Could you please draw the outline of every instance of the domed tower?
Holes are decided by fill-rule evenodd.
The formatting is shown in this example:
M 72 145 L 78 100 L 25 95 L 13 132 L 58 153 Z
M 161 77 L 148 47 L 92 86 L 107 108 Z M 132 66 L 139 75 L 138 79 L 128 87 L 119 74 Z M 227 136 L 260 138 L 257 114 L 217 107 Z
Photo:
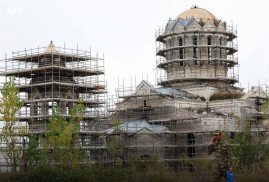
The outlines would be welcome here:
M 237 31 L 232 27 L 227 26 L 226 23 L 216 18 L 213 14 L 206 10 L 195 6 L 177 16 L 175 20 L 169 20 L 165 28 L 166 29 L 161 29 L 156 32 L 156 42 L 157 46 L 156 53 L 157 56 L 158 84 L 164 86 L 181 88 L 182 89 L 207 98 L 215 92 L 216 90 L 231 87 L 238 81 L 238 76 L 235 67 L 238 63 L 236 54 L 237 52 L 237 46 L 236 41 L 237 35 Z M 211 87 L 210 91 L 202 92 L 201 90 Z M 200 87 L 199 93 L 194 88 Z

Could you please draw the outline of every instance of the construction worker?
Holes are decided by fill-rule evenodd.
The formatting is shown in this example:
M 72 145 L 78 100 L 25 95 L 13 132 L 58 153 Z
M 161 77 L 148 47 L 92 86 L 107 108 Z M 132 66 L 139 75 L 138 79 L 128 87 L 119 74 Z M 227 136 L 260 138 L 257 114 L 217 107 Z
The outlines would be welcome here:
M 227 181 L 227 172 L 229 169 L 231 165 L 231 154 L 230 147 L 226 144 L 223 141 L 222 134 L 220 130 L 216 130 L 213 134 L 214 134 L 214 136 L 211 141 L 211 143 L 208 147 L 208 155 L 212 154 L 214 152 L 216 157 L 214 161 L 215 165 L 215 167 L 213 173 L 214 182 L 216 182 L 220 181 L 223 176 Z

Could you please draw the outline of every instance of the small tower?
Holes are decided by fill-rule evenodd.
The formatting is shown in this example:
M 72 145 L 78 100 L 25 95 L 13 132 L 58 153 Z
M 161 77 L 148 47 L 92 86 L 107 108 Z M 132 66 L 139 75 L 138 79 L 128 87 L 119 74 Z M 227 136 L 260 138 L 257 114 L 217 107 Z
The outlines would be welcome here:
M 237 52 L 237 44 L 235 43 L 237 31 L 232 27 L 227 26 L 225 22 L 217 19 L 213 14 L 206 10 L 195 6 L 177 16 L 175 20 L 169 20 L 165 28 L 166 29 L 161 29 L 156 32 L 157 51 L 156 54 L 157 56 L 158 84 L 164 86 L 182 88 L 182 89 L 189 88 L 193 86 L 208 86 L 216 88 L 227 88 L 238 82 L 238 75 L 236 74 L 235 67 L 238 63 L 235 53 Z
M 70 109 L 76 105 L 81 98 L 86 110 L 81 126 L 88 127 L 93 127 L 92 121 L 100 120 L 101 114 L 100 109 L 104 103 L 102 96 L 105 92 L 104 79 L 103 63 L 102 59 L 92 57 L 90 52 L 64 48 L 54 46 L 53 42 L 51 41 L 48 47 L 33 49 L 22 51 L 14 52 L 12 58 L 3 60 L 4 70 L 1 71 L 0 76 L 8 77 L 15 76 L 18 86 L 20 99 L 25 101 L 25 104 L 18 114 L 18 120 L 27 125 L 28 131 L 29 133 L 33 132 L 43 134 L 46 130 L 46 125 L 53 113 L 52 114 L 53 107 L 59 107 L 61 114 L 66 117 L 70 117 Z

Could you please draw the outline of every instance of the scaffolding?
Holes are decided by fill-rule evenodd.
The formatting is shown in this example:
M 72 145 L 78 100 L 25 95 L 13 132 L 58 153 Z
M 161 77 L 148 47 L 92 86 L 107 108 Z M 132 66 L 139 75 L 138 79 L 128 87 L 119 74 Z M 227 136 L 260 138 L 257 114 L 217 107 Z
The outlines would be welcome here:
M 209 101 L 180 89 L 181 83 L 188 85 L 195 83 L 214 83 L 218 81 L 228 87 L 238 82 L 239 77 L 235 70 L 238 65 L 237 51 L 238 47 L 236 42 L 237 30 L 225 25 L 223 30 L 215 27 L 207 27 L 207 29 L 188 28 L 162 29 L 156 31 L 157 82 L 159 86 L 153 85 L 143 80 L 137 85 L 130 81 L 128 86 L 123 82 L 118 84 L 116 95 L 107 96 L 104 78 L 104 58 L 93 57 L 91 52 L 57 47 L 52 43 L 47 47 L 14 52 L 11 58 L 5 58 L 0 65 L 0 75 L 3 81 L 7 81 L 9 77 L 15 76 L 19 89 L 19 99 L 25 101 L 24 106 L 17 115 L 20 125 L 26 126 L 28 134 L 34 134 L 41 135 L 45 133 L 53 107 L 58 106 L 62 115 L 70 118 L 70 109 L 78 103 L 79 99 L 83 100 L 86 110 L 81 127 L 81 148 L 87 151 L 90 155 L 92 162 L 114 163 L 114 156 L 109 152 L 110 138 L 119 137 L 120 147 L 123 151 L 122 158 L 123 162 L 128 162 L 132 155 L 136 155 L 142 159 L 153 156 L 175 168 L 185 159 L 204 159 L 208 145 L 212 138 L 212 133 L 216 130 L 221 130 L 233 138 L 241 129 L 241 123 L 236 119 L 239 115 L 243 122 L 251 117 L 250 122 L 254 122 L 263 118 L 259 109 L 261 104 L 252 98 L 221 100 Z M 115 132 L 115 127 L 114 123 L 119 121 L 119 132 Z M 170 20 L 170 24 L 175 24 L 178 20 Z M 208 40 L 201 37 L 211 37 L 210 44 Z M 196 36 L 195 40 L 186 37 Z M 191 71 L 187 72 L 187 67 L 191 68 Z M 21 136 L 22 141 L 26 136 Z M 180 85 L 172 85 L 177 82 Z
M 85 111 L 83 115 L 83 119 L 80 124 L 81 138 L 81 142 L 84 148 L 87 148 L 89 141 L 93 134 L 102 131 L 107 127 L 106 96 L 106 88 L 104 74 L 104 58 L 92 55 L 91 51 L 84 51 L 77 49 L 71 49 L 64 47 L 55 47 L 52 41 L 48 47 L 39 47 L 35 49 L 13 52 L 12 57 L 1 60 L 0 66 L 1 88 L 3 88 L 4 82 L 8 81 L 10 77 L 15 77 L 15 82 L 18 86 L 19 92 L 18 96 L 20 101 L 24 101 L 24 105 L 16 115 L 18 122 L 18 127 L 23 127 L 27 130 L 25 136 L 21 136 L 19 140 L 21 146 L 23 140 L 28 141 L 27 134 L 44 135 L 47 129 L 47 125 L 50 121 L 49 120 L 53 115 L 53 108 L 58 107 L 60 114 L 67 118 L 71 116 L 71 109 L 80 102 L 85 106 Z M 1 144 L 1 149 L 5 150 L 5 144 Z M 1 156 L 1 164 L 3 164 L 3 159 Z
M 143 158 L 155 156 L 162 162 L 166 163 L 173 168 L 178 168 L 187 157 L 191 160 L 200 159 L 204 159 L 208 145 L 212 138 L 212 134 L 217 128 L 233 137 L 241 130 L 235 113 L 245 108 L 246 110 L 243 118 L 247 119 L 253 110 L 251 122 L 255 120 L 261 119 L 261 113 L 256 112 L 256 108 L 255 101 L 250 99 L 244 100 L 236 99 L 225 101 L 212 101 L 209 103 L 182 91 L 180 92 L 173 88 L 154 86 L 146 81 L 142 81 L 138 84 L 131 81 L 127 84 L 119 81 L 116 95 L 106 96 L 103 82 L 90 82 L 90 77 L 86 86 L 95 99 L 93 100 L 80 93 L 81 98 L 83 98 L 85 106 L 92 110 L 85 113 L 84 121 L 81 124 L 81 149 L 85 150 L 91 155 L 91 162 L 100 162 L 106 164 L 110 164 L 114 162 L 114 157 L 109 151 L 109 143 L 111 137 L 119 137 L 120 146 L 123 151 L 122 160 L 126 164 L 133 155 Z M 50 117 L 49 112 L 45 112 L 46 117 L 42 115 L 42 104 L 39 104 L 40 108 L 37 113 L 41 112 L 38 118 L 44 118 L 43 120 L 35 119 L 31 114 L 31 103 L 40 102 L 50 102 L 51 99 L 53 103 L 64 102 L 68 102 L 77 103 L 77 99 L 61 98 L 63 93 L 58 91 L 39 94 L 39 98 L 34 98 L 35 92 L 31 91 L 28 101 L 29 96 L 22 97 L 24 93 L 20 93 L 20 99 L 24 99 L 26 105 L 30 104 L 30 114 L 23 118 L 18 115 L 18 119 L 27 126 L 28 133 L 37 134 L 41 134 L 46 131 L 37 125 L 30 127 L 31 123 L 43 121 L 46 126 L 45 120 Z M 27 75 L 25 69 L 17 69 L 16 73 L 11 74 L 8 70 L 1 74 L 7 76 L 15 75 L 20 89 L 25 90 L 24 83 L 19 80 Z M 46 83 L 53 82 L 57 87 L 66 86 L 66 82 L 60 78 L 52 74 L 53 78 L 49 79 Z M 120 128 L 121 132 L 117 133 L 113 132 L 115 119 L 121 122 Z M 30 75 L 28 85 L 34 85 L 32 89 L 36 87 L 35 82 L 30 79 L 35 79 L 34 75 Z M 76 84 L 75 79 L 68 79 L 73 80 L 72 88 L 75 91 Z M 58 70 L 65 69 L 61 66 L 56 65 Z M 4 159 L 1 159 L 2 165 L 6 167 Z M 66 109 L 64 114 L 68 118 L 68 110 Z M 78 91 L 85 91 L 78 86 Z M 95 69 L 99 73 L 103 71 L 99 69 Z M 49 98 L 53 93 L 54 99 Z M 36 73 L 33 67 L 32 74 Z M 25 119 L 30 115 L 29 121 Z M 42 85 L 42 80 L 37 82 Z M 23 139 L 25 136 L 20 138 L 22 143 Z M 93 75 L 94 70 L 90 69 Z M 64 83 L 59 86 L 58 83 Z M 49 96 L 45 98 L 40 96 Z
M 119 85 L 116 96 L 108 98 L 108 112 L 110 112 L 110 123 L 116 120 L 122 123 L 119 127 L 123 132 L 119 134 L 120 142 L 123 153 L 122 159 L 126 162 L 130 160 L 130 156 L 136 155 L 142 159 L 148 157 L 156 156 L 160 161 L 165 163 L 174 168 L 182 167 L 182 161 L 187 160 L 207 159 L 207 146 L 211 143 L 214 130 L 221 130 L 226 136 L 228 140 L 233 140 L 240 133 L 244 122 L 257 123 L 253 127 L 252 132 L 267 132 L 266 128 L 259 125 L 260 121 L 264 119 L 264 116 L 259 109 L 262 105 L 257 103 L 257 97 L 250 97 L 235 99 L 208 101 L 210 102 L 205 101 L 185 95 L 185 97 L 179 95 L 173 90 L 173 95 L 166 92 L 158 92 L 161 87 L 150 85 L 147 81 L 143 81 L 135 87 L 125 84 L 124 81 Z M 143 83 L 151 90 L 149 91 L 143 87 Z M 106 136 L 115 135 L 115 134 L 107 132 Z M 238 115 L 241 119 L 239 122 Z M 265 98 L 258 98 L 262 100 Z
M 218 85 L 228 85 L 237 83 L 239 81 L 238 66 L 239 68 L 237 50 L 238 52 L 237 33 L 236 28 L 227 25 L 219 27 L 215 25 L 203 27 L 199 25 L 192 27 L 187 27 L 181 28 L 181 26 L 177 26 L 179 20 L 170 20 L 165 28 L 160 28 L 155 32 L 156 46 L 156 57 L 157 79 L 157 83 L 160 85 L 184 85 L 184 82 L 188 83 L 206 83 L 213 84 L 218 82 Z
M 212 133 L 216 130 L 221 130 L 225 133 L 232 139 L 241 131 L 242 123 L 249 121 L 251 122 L 263 119 L 262 114 L 257 108 L 257 103 L 251 98 L 208 101 L 201 98 L 181 90 L 181 86 L 190 85 L 195 88 L 204 84 L 205 87 L 214 86 L 218 89 L 221 87 L 228 88 L 232 87 L 239 79 L 238 71 L 237 40 L 237 30 L 232 27 L 225 26 L 221 29 L 215 27 L 197 28 L 192 28 L 186 27 L 181 29 L 176 26 L 177 20 L 171 20 L 165 29 L 160 29 L 156 31 L 156 50 L 157 84 L 161 86 L 154 86 L 146 81 L 143 81 L 134 87 L 131 85 L 126 86 L 124 80 L 118 87 L 116 97 L 111 97 L 108 101 L 108 112 L 110 112 L 110 124 L 117 119 L 122 124 L 118 127 L 123 131 L 119 136 L 124 155 L 123 158 L 127 162 L 132 154 L 142 158 L 150 156 L 156 156 L 159 160 L 167 163 L 172 167 L 177 167 L 186 157 L 190 159 L 204 159 L 206 154 L 207 148 L 212 138 Z M 171 24 L 173 24 L 174 30 L 166 28 Z M 239 88 L 235 88 L 236 91 L 243 90 Z M 238 116 L 243 119 L 238 121 Z M 196 37 L 196 39 L 190 39 L 190 37 Z

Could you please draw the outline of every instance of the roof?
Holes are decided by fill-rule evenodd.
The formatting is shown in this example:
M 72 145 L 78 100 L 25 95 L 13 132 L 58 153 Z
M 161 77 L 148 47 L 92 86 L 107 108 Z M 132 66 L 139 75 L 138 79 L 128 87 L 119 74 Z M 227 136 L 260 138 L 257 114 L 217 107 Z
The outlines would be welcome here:
M 182 90 L 176 89 L 169 87 L 162 87 L 158 88 L 154 88 L 154 90 L 152 90 L 160 94 L 174 97 L 189 98 L 187 97 L 193 96 L 193 95 L 186 92 Z
M 251 98 L 261 98 L 265 99 L 267 96 L 266 92 L 264 91 L 262 87 L 256 86 L 252 86 L 250 91 L 243 96 L 242 99 Z
M 58 51 L 52 41 L 51 41 L 47 49 L 46 48 L 46 53 L 58 53 Z
M 16 77 L 21 77 L 32 78 L 34 73 L 35 74 L 42 73 L 46 72 L 47 73 L 53 70 L 53 69 L 57 69 L 58 70 L 63 74 L 62 77 L 75 74 L 74 75 L 83 77 L 84 76 L 88 76 L 104 74 L 104 72 L 100 70 L 91 70 L 83 68 L 76 68 L 63 66 L 53 65 L 49 65 L 47 66 L 37 67 L 25 69 L 19 68 L 18 69 L 5 72 L 1 72 L 0 75 L 1 76 L 5 75 L 6 76 L 16 75 Z
M 124 123 L 119 125 L 119 128 L 120 130 L 130 134 L 136 133 L 142 131 L 144 129 L 148 130 L 148 131 L 156 133 L 160 133 L 168 130 L 168 128 L 162 125 L 158 125 L 154 124 L 154 125 L 149 123 L 149 119 L 147 118 L 141 118 L 139 119 L 127 122 Z M 113 132 L 115 129 L 115 127 L 114 127 L 107 130 L 106 129 L 107 133 L 113 133 Z
M 194 20 L 194 18 L 192 17 L 186 20 L 181 18 L 180 18 L 176 20 L 169 20 L 168 24 L 167 22 L 166 30 L 173 30 L 176 26 L 179 21 L 184 27 L 188 27 Z
M 164 87 L 154 88 L 154 86 L 147 81 L 143 80 L 137 87 L 136 92 L 137 95 L 141 94 L 145 95 L 150 94 L 153 92 L 157 93 L 158 94 L 167 96 L 171 97 L 180 98 L 186 98 L 186 99 L 190 97 L 194 96 L 194 95 L 182 90 L 173 88 L 171 87 Z M 147 87 L 146 92 L 143 92 L 143 89 L 141 93 L 140 89 L 143 87 Z
M 56 47 L 52 41 L 51 41 L 49 45 L 49 46 L 44 47 L 40 47 L 33 49 L 26 50 L 26 49 L 22 51 L 13 52 L 13 57 L 9 59 L 11 60 L 29 62 L 39 62 L 41 59 L 46 58 L 51 58 L 53 55 L 53 58 L 63 58 L 65 62 L 83 61 L 92 60 L 104 60 L 101 58 L 95 58 L 91 56 L 91 52 L 82 50 L 66 48 L 64 47 Z
M 143 81 L 136 87 L 138 88 L 144 84 L 146 84 L 150 89 L 154 89 L 154 86 L 149 82 L 145 80 L 141 80 Z
M 214 21 L 218 19 L 211 13 L 207 10 L 200 8 L 199 8 L 196 6 L 195 6 L 190 9 L 185 11 L 177 16 L 176 19 L 181 19 L 179 18 L 186 20 L 190 19 L 192 16 L 196 21 L 201 22 L 199 21 L 207 22 L 208 20 L 212 20 Z

